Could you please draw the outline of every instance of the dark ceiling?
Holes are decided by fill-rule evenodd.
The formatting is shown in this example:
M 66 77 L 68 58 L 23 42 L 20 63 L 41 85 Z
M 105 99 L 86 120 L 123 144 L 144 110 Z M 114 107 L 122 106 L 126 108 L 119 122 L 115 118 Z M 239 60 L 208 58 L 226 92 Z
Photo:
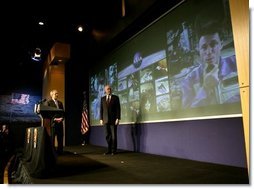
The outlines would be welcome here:
M 57 10 L 56 14 L 49 16 L 24 16 L 22 15 L 16 16 L 11 19 L 6 20 L 5 33 L 7 37 L 6 42 L 7 52 L 13 52 L 11 51 L 14 47 L 17 57 L 12 61 L 21 64 L 21 61 L 26 61 L 26 56 L 31 53 L 37 47 L 41 48 L 45 55 L 54 42 L 63 42 L 72 43 L 76 41 L 86 41 L 88 38 L 99 44 L 103 44 L 107 43 L 118 34 L 122 31 L 153 5 L 156 0 L 128 0 L 125 4 L 126 15 L 122 17 L 122 7 L 121 0 L 88 0 L 74 6 L 70 6 L 73 10 L 66 10 L 68 5 L 61 7 L 63 13 L 61 14 Z M 84 26 L 84 32 L 80 34 L 77 30 L 78 25 Z M 45 22 L 44 26 L 37 25 L 39 21 Z
M 161 14 L 162 12 L 167 10 L 177 4 L 181 0 L 92 0 L 79 2 L 74 5 L 74 3 L 62 5 L 52 16 L 24 16 L 21 14 L 7 19 L 1 23 L 3 29 L 2 36 L 3 39 L 2 44 L 2 57 L 3 55 L 2 64 L 2 73 L 0 77 L 2 90 L 10 85 L 12 86 L 20 82 L 25 83 L 31 82 L 35 83 L 41 79 L 41 75 L 37 73 L 43 63 L 33 62 L 30 57 L 36 47 L 42 50 L 43 62 L 54 42 L 64 42 L 72 45 L 81 43 L 80 48 L 84 48 L 97 47 L 101 49 L 106 48 L 110 46 L 112 48 L 125 40 Z M 84 32 L 81 33 L 77 31 L 78 24 L 84 26 Z M 122 15 L 123 11 L 122 2 L 125 2 L 125 16 Z M 39 21 L 45 22 L 44 26 L 37 25 Z M 9 74 L 9 79 L 6 80 L 4 74 Z

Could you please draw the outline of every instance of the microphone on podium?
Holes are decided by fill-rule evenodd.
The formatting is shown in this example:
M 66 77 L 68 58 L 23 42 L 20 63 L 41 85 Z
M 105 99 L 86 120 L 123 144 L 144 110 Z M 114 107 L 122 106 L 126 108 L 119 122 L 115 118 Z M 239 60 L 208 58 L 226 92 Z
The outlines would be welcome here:
M 43 99 L 39 101 L 38 100 L 38 104 L 41 104 L 47 101 L 46 97 L 45 99 Z

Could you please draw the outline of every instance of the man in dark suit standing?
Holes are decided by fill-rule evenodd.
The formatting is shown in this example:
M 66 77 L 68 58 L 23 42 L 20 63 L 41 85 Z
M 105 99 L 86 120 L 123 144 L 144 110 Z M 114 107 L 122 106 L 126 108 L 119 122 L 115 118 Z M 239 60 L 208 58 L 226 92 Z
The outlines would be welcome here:
M 104 154 L 107 155 L 109 154 L 113 155 L 116 153 L 117 149 L 117 127 L 121 118 L 121 111 L 119 97 L 115 95 L 113 95 L 111 89 L 110 85 L 106 85 L 104 88 L 106 95 L 101 98 L 100 115 L 100 124 L 105 126 L 103 127 L 105 127 L 106 140 L 108 144 L 108 151 Z
M 52 117 L 51 122 L 51 131 L 52 143 L 54 147 L 55 136 L 56 138 L 57 136 L 57 140 L 58 146 L 56 151 L 58 155 L 63 153 L 63 123 L 64 117 L 63 113 L 59 114 L 56 114 Z M 51 107 L 55 107 L 55 108 L 64 110 L 62 102 L 58 100 L 58 91 L 56 90 L 51 90 L 50 93 L 51 99 L 47 101 L 47 105 Z

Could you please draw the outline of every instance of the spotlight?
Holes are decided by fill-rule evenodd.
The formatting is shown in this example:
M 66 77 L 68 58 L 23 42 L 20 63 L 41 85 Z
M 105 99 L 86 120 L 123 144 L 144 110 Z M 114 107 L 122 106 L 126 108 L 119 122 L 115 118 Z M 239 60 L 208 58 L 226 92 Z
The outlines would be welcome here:
M 79 32 L 83 32 L 83 27 L 82 26 L 78 26 L 78 30 Z
M 32 60 L 36 61 L 40 61 L 41 59 L 41 49 L 40 48 L 36 48 L 32 56 Z

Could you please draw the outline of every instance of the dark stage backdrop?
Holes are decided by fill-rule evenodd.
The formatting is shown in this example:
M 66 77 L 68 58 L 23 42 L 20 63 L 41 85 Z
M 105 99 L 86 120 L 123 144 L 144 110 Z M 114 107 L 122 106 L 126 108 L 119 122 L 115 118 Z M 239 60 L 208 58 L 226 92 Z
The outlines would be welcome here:
M 174 9 L 170 11 L 131 38 L 103 59 L 90 75 L 89 104 L 91 125 L 99 125 L 99 118 L 100 100 L 104 93 L 103 89 L 105 84 L 111 84 L 114 93 L 120 96 L 122 112 L 122 118 L 121 123 L 129 123 L 138 122 L 142 123 L 155 122 L 165 122 L 179 120 L 189 120 L 206 119 L 226 117 L 237 117 L 241 116 L 241 109 L 235 53 L 228 0 L 203 1 L 197 0 L 187 0 Z M 199 55 L 199 35 L 201 31 L 200 25 L 208 25 L 212 25 L 209 29 L 209 33 L 218 32 L 222 42 L 222 46 L 218 68 L 208 71 L 208 66 L 206 69 Z M 218 79 L 218 83 L 213 89 L 208 83 L 208 75 Z M 213 95 L 209 95 L 204 86 L 213 90 Z M 215 46 L 215 41 L 212 41 L 209 45 Z

